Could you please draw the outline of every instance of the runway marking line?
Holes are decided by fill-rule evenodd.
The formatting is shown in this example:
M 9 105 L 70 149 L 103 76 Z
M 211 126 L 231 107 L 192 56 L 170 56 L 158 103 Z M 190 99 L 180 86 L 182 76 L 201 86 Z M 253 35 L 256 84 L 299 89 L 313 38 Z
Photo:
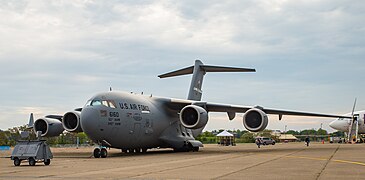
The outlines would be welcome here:
M 285 156 L 288 158 L 296 158 L 305 159 L 316 160 L 325 161 L 329 159 L 323 158 L 310 157 L 300 156 Z M 364 166 L 365 166 L 365 163 L 353 161 L 341 160 L 337 160 L 333 159 L 335 160 L 330 160 L 332 161 L 340 163 L 344 163 L 353 164 Z
M 365 166 L 365 163 L 353 161 L 339 160 L 333 160 L 333 161 L 342 163 L 346 163 L 360 165 Z

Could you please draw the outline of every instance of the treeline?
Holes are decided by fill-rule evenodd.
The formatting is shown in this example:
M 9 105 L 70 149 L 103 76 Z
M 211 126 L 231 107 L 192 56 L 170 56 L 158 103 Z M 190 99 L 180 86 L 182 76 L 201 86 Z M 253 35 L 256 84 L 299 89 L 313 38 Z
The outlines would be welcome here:
M 259 136 L 262 137 L 269 137 L 273 139 L 278 142 L 279 141 L 278 136 L 276 136 L 272 134 L 272 130 L 263 130 L 265 131 L 255 133 L 244 130 L 243 131 L 239 130 L 228 130 L 228 133 L 229 132 L 235 136 L 235 142 L 238 143 L 251 143 L 255 142 L 255 137 Z M 325 136 L 327 135 L 335 137 L 344 137 L 344 133 L 339 131 L 332 133 L 328 133 L 326 130 L 322 129 L 315 130 L 313 129 L 309 129 L 300 131 L 291 130 L 287 131 L 286 134 L 299 135 L 302 137 L 298 139 L 304 140 L 305 136 Z M 225 130 L 222 129 L 220 130 L 206 131 L 198 136 L 197 140 L 198 140 L 206 144 L 210 144 L 217 143 L 217 139 L 216 135 Z M 315 138 L 311 138 L 312 140 Z
M 9 128 L 8 130 L 2 131 L 0 129 L 0 146 L 15 146 L 18 140 L 35 140 L 36 136 L 33 130 L 27 130 L 25 124 L 24 126 Z M 79 143 L 82 144 L 92 144 L 92 142 L 87 136 L 85 133 L 75 133 L 65 132 L 61 134 L 59 135 L 61 136 L 53 137 L 49 137 L 41 138 L 46 140 L 48 144 L 52 146 L 56 145 L 75 144 L 76 144 L 77 140 L 78 137 L 79 139 Z M 29 131 L 30 136 L 26 139 L 22 139 L 20 133 L 23 131 Z
M 340 137 L 344 136 L 344 132 L 338 131 L 332 133 L 328 133 L 327 131 L 322 129 L 318 129 L 317 131 L 313 129 L 309 129 L 311 130 L 296 131 L 292 130 L 287 131 L 287 134 L 300 135 L 328 135 L 336 137 Z

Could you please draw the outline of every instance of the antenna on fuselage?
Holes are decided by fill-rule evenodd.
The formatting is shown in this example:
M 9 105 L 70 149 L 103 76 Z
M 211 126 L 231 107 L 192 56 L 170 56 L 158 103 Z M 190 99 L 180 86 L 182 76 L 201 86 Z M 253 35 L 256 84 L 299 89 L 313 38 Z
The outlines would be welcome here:
M 188 100 L 193 100 L 200 101 L 202 96 L 202 86 L 204 75 L 208 72 L 256 72 L 256 69 L 246 68 L 228 67 L 220 66 L 204 65 L 200 60 L 196 60 L 194 66 L 192 66 L 181 69 L 167 73 L 158 76 L 158 77 L 163 78 L 178 76 L 190 74 L 193 74 L 190 87 L 188 96 Z

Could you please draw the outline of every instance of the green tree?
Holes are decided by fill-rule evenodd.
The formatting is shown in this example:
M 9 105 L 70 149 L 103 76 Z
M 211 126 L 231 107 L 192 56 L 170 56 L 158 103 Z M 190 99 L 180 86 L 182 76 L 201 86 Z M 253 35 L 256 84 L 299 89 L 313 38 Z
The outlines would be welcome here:
M 240 137 L 242 138 L 239 138 L 240 143 L 254 143 L 255 141 L 254 134 L 250 132 L 244 134 Z
M 298 135 L 301 133 L 299 132 L 294 130 L 290 130 L 285 133 L 287 134 Z
M 308 129 L 310 130 L 304 130 L 300 132 L 300 135 L 316 135 L 317 131 L 313 129 Z
M 320 129 L 317 130 L 316 135 L 327 135 L 328 134 L 326 130 L 320 128 Z

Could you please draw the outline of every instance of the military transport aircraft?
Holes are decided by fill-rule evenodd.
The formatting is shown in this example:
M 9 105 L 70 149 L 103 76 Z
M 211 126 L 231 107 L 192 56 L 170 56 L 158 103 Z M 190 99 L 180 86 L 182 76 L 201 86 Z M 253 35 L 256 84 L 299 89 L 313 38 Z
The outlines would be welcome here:
M 149 149 L 154 148 L 172 148 L 177 151 L 198 151 L 203 146 L 201 142 L 194 139 L 202 132 L 208 121 L 208 112 L 226 112 L 230 120 L 234 119 L 237 113 L 244 113 L 243 118 L 243 125 L 248 131 L 256 132 L 264 130 L 268 124 L 268 118 L 267 114 L 278 114 L 281 121 L 283 115 L 308 116 L 342 118 L 352 118 L 349 116 L 333 115 L 266 108 L 259 106 L 243 106 L 213 103 L 201 101 L 202 93 L 202 86 L 204 75 L 208 72 L 255 72 L 255 69 L 205 65 L 200 60 L 196 60 L 195 65 L 161 75 L 158 77 L 163 78 L 192 74 L 192 79 L 187 100 L 143 95 L 125 92 L 120 92 L 112 91 L 99 93 L 89 99 L 83 108 L 79 108 L 61 115 L 50 115 L 37 119 L 30 127 L 37 131 L 41 131 L 43 137 L 58 136 L 65 130 L 71 132 L 85 132 L 89 138 L 101 146 L 93 150 L 94 158 L 107 157 L 107 151 L 106 147 L 120 149 L 124 152 L 145 152 Z

